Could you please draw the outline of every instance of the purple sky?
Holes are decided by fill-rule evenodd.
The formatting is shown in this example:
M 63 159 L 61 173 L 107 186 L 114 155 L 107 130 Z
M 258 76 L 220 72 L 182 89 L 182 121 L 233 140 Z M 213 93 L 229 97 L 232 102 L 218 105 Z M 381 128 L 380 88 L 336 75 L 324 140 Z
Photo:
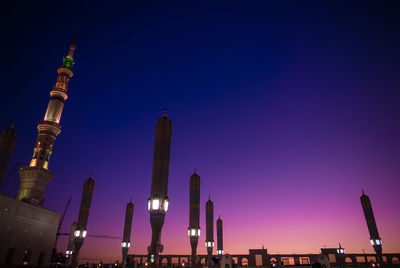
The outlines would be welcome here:
M 209 194 L 214 202 L 216 220 L 220 214 L 224 224 L 224 244 L 226 253 L 244 253 L 263 244 L 272 253 L 317 253 L 322 246 L 336 247 L 339 241 L 348 252 L 373 252 L 359 198 L 362 187 L 370 197 L 385 252 L 400 252 L 400 201 L 399 188 L 400 158 L 399 85 L 400 40 L 398 34 L 400 23 L 394 2 L 359 4 L 355 2 L 343 4 L 315 2 L 311 5 L 256 2 L 251 3 L 163 4 L 134 3 L 129 6 L 75 4 L 72 18 L 61 3 L 43 6 L 35 13 L 31 7 L 7 6 L 4 19 L 6 41 L 1 44 L 2 51 L 7 51 L 3 61 L 0 83 L 4 98 L 0 98 L 1 125 L 3 129 L 15 120 L 18 141 L 10 166 L 18 162 L 29 164 L 37 134 L 35 125 L 43 118 L 58 68 L 75 31 L 79 33 L 75 68 L 61 122 L 62 131 L 57 139 L 49 168 L 56 173 L 45 192 L 45 207 L 62 212 L 69 196 L 73 199 L 61 231 L 68 232 L 71 224 L 77 217 L 84 180 L 93 172 L 96 184 L 88 227 L 88 233 L 122 236 L 125 207 L 131 196 L 135 205 L 130 253 L 146 253 L 151 233 L 147 205 L 150 189 L 155 122 L 166 106 L 173 125 L 169 188 L 170 206 L 162 233 L 165 253 L 190 253 L 190 244 L 187 236 L 188 216 L 189 179 L 195 165 L 201 178 L 201 229 L 205 230 L 205 203 Z M 82 249 L 81 257 L 115 260 L 121 257 L 120 241 L 88 238 Z M 13 197 L 18 189 L 19 178 L 15 172 L 0 190 Z M 203 235 L 199 242 L 198 253 L 205 253 Z M 58 244 L 60 250 L 65 250 L 67 240 L 63 237 Z

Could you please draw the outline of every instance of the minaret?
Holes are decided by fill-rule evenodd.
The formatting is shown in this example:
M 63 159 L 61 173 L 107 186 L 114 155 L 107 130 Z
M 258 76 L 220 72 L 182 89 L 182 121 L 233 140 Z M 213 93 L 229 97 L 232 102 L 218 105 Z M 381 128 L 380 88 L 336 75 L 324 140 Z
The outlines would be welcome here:
M 67 261 L 73 254 L 74 242 L 75 238 L 74 235 L 77 228 L 77 223 L 78 222 L 74 221 L 71 226 L 69 239 L 68 242 L 66 251 L 66 255 Z
M 213 219 L 214 207 L 213 203 L 210 199 L 210 196 L 209 199 L 206 203 L 206 240 L 205 242 L 207 250 L 208 256 L 206 264 L 209 267 L 213 266 L 212 255 L 214 245 L 213 234 Z
M 80 208 L 77 225 L 76 230 L 74 234 L 75 239 L 74 240 L 74 249 L 72 261 L 73 267 L 77 266 L 80 249 L 83 244 L 85 238 L 87 234 L 87 225 L 88 219 L 91 203 L 93 193 L 95 184 L 91 174 L 89 178 L 85 181 L 83 191 Z
M 380 264 L 382 265 L 382 241 L 379 235 L 371 204 L 369 197 L 362 191 L 362 195 L 360 198 L 366 221 L 370 235 L 370 242 L 374 249 L 377 255 L 377 259 Z
M 76 38 L 71 45 L 69 52 L 66 58 L 63 58 L 63 62 L 60 68 L 58 68 L 58 76 L 57 81 L 50 93 L 51 97 L 43 120 L 39 122 L 37 129 L 38 129 L 38 136 L 34 150 L 32 159 L 28 167 L 21 167 L 19 171 L 20 177 L 20 187 L 18 192 L 17 199 L 25 201 L 35 205 L 41 205 L 43 202 L 43 196 L 45 188 L 48 183 L 53 177 L 54 173 L 48 170 L 50 157 L 52 153 L 55 140 L 57 136 L 61 131 L 61 127 L 59 124 L 65 100 L 67 99 L 67 90 L 70 79 L 73 75 L 72 67 L 74 63 L 73 55 L 76 47 Z
M 191 256 L 191 263 L 193 267 L 196 265 L 196 252 L 198 243 L 198 239 L 200 235 L 200 228 L 199 224 L 200 214 L 200 176 L 196 172 L 196 168 L 190 178 L 189 192 L 190 190 L 189 219 L 188 235 L 190 238 L 190 242 L 192 251 Z
M 7 169 L 7 167 L 16 144 L 17 139 L 17 135 L 15 130 L 14 129 L 15 125 L 16 124 L 12 123 L 9 128 L 8 128 L 0 133 L 0 188 L 3 182 L 3 178 Z
M 170 150 L 172 130 L 172 122 L 167 116 L 166 110 L 164 110 L 162 117 L 158 119 L 155 132 L 155 140 L 153 160 L 153 165 L 151 189 L 151 194 L 148 200 L 148 209 L 150 213 L 150 219 L 152 230 L 152 237 L 150 246 L 148 247 L 149 259 L 152 266 L 157 266 L 159 261 L 159 253 L 161 253 L 163 249 L 161 242 L 161 232 L 164 221 L 165 215 L 168 209 L 169 200 L 167 196 L 168 188 L 168 180 L 169 166 Z
M 123 240 L 121 244 L 123 257 L 122 260 L 122 267 L 125 268 L 126 266 L 126 258 L 131 244 L 130 241 L 131 235 L 132 221 L 134 206 L 132 202 L 131 201 L 127 204 L 126 209 L 125 220 L 123 236 Z
M 223 253 L 223 223 L 220 217 L 219 217 L 216 223 L 217 227 L 217 253 L 219 257 L 222 257 Z

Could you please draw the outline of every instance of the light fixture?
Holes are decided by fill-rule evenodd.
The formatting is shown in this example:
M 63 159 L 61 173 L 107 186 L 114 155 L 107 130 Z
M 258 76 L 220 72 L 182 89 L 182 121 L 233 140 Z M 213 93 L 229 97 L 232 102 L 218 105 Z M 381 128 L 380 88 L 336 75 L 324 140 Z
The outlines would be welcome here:
M 188 228 L 188 236 L 191 237 L 199 237 L 200 235 L 200 228 Z
M 148 199 L 148 209 L 150 212 L 154 211 L 158 211 L 164 213 L 166 213 L 169 207 L 169 201 L 168 197 L 166 197 L 160 198 L 160 197 L 156 195 L 157 196 L 153 196 Z
M 80 235 L 80 230 L 76 230 L 74 233 L 74 237 L 79 237 Z
M 205 243 L 206 247 L 214 247 L 214 241 L 206 241 Z
M 82 230 L 76 230 L 74 233 L 74 237 L 79 238 L 85 238 L 87 234 L 87 231 L 85 230 L 80 231 Z
M 158 199 L 153 199 L 152 202 L 152 210 L 158 210 L 159 208 L 160 200 Z
M 164 211 L 167 212 L 169 204 L 169 201 L 167 197 L 164 199 Z
M 130 246 L 130 242 L 122 242 L 121 245 L 122 248 L 129 248 Z

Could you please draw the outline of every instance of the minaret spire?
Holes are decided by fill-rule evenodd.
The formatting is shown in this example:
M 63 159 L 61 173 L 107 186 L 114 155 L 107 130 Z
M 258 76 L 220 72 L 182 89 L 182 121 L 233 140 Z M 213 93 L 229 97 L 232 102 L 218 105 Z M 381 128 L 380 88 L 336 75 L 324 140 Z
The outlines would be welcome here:
M 71 43 L 69 52 L 67 57 L 73 60 L 73 55 L 76 48 L 77 34 L 74 37 L 73 42 Z
M 37 205 L 42 205 L 44 190 L 47 184 L 52 178 L 54 176 L 53 172 L 48 170 L 49 162 L 53 150 L 55 139 L 61 131 L 60 121 L 64 105 L 64 103 L 68 97 L 67 92 L 68 86 L 70 79 L 73 75 L 72 67 L 74 63 L 73 56 L 76 46 L 76 39 L 74 39 L 73 43 L 72 43 L 67 57 L 63 58 L 63 65 L 57 70 L 58 74 L 56 83 L 50 92 L 51 97 L 43 120 L 39 122 L 37 127 L 38 131 L 38 136 L 31 161 L 28 167 L 23 167 L 19 170 L 20 178 L 20 187 L 18 192 L 17 199 L 22 200 Z

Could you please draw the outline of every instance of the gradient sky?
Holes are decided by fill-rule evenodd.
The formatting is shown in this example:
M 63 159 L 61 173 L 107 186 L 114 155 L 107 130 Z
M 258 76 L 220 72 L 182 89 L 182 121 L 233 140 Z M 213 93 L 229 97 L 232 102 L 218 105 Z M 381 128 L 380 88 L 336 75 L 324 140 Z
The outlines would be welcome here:
M 1 130 L 15 120 L 18 140 L 10 165 L 29 163 L 37 135 L 36 125 L 44 116 L 51 88 L 55 84 L 57 71 L 75 33 L 79 34 L 75 57 L 76 63 L 61 121 L 62 131 L 56 141 L 49 167 L 56 174 L 46 189 L 44 207 L 62 212 L 69 196 L 73 198 L 62 228 L 66 233 L 77 216 L 84 181 L 92 170 L 96 184 L 88 226 L 88 233 L 122 236 L 125 207 L 131 196 L 135 205 L 130 253 L 146 254 L 151 236 L 147 200 L 150 190 L 155 122 L 166 107 L 173 124 L 169 187 L 170 206 L 162 233 L 165 253 L 191 253 L 187 235 L 188 217 L 189 178 L 195 165 L 201 178 L 201 229 L 205 231 L 205 202 L 210 194 L 215 206 L 215 220 L 220 215 L 224 222 L 224 244 L 226 253 L 247 253 L 249 248 L 261 248 L 262 244 L 272 253 L 317 253 L 321 247 L 337 247 L 339 240 L 348 252 L 373 252 L 359 198 L 363 187 L 371 199 L 383 245 L 383 252 L 400 252 L 400 119 L 400 63 L 399 8 L 394 1 L 322 1 L 200 1 L 135 1 L 128 6 L 98 2 L 94 4 L 66 1 L 51 2 L 11 2 L 1 10 L 2 50 L 0 114 Z M 81 258 L 120 259 L 120 240 L 87 238 L 81 252 Z M 0 190 L 13 197 L 18 190 L 19 178 L 15 172 Z M 205 253 L 204 235 L 200 238 L 198 253 Z M 64 236 L 58 244 L 59 250 L 65 250 L 67 240 Z

